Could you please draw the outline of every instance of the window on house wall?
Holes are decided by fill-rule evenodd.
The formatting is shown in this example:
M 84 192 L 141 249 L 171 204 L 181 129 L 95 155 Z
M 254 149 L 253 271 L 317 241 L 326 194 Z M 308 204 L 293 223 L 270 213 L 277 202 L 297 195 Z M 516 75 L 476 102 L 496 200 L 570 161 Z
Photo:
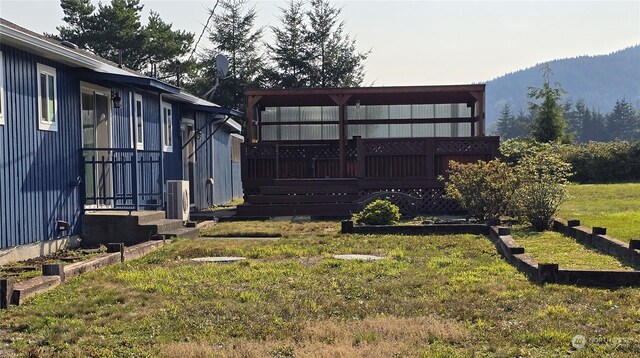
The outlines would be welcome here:
M 231 139 L 232 145 L 231 158 L 232 162 L 236 163 L 240 162 L 241 158 L 241 147 L 242 139 L 238 138 L 239 137 L 232 136 Z
M 163 102 L 162 107 L 163 111 L 162 116 L 163 140 L 163 151 L 168 152 L 173 152 L 172 143 L 172 107 L 170 103 Z
M 0 125 L 4 125 L 5 123 L 4 116 L 5 118 L 5 109 L 4 88 L 4 72 L 3 55 L 1 51 L 0 52 Z
M 135 106 L 135 119 L 134 124 L 136 127 L 136 139 L 135 141 L 137 149 L 141 150 L 144 149 L 144 134 L 143 115 L 142 94 L 135 94 L 134 98 Z
M 38 75 L 37 79 L 38 97 L 39 130 L 57 131 L 57 106 L 56 73 L 56 69 L 42 64 L 37 64 L 37 69 Z

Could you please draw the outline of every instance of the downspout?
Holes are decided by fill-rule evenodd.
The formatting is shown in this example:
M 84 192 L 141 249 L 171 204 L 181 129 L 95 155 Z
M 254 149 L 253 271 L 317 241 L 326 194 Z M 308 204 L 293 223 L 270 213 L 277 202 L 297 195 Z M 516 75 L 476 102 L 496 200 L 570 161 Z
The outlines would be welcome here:
M 163 93 L 159 91 L 159 96 L 160 132 L 159 130 L 160 138 L 160 159 L 159 163 L 160 173 L 160 179 L 161 197 L 162 203 L 161 207 L 166 211 L 165 202 L 165 194 L 164 171 L 164 161 L 163 134 L 164 128 L 163 126 L 164 122 L 164 118 L 162 98 Z M 169 133 L 169 135 L 173 136 L 173 133 Z M 171 127 L 173 131 L 173 122 Z
M 130 86 L 130 103 L 132 110 L 129 112 L 133 114 L 132 115 L 133 155 L 133 159 L 132 176 L 134 181 L 132 184 L 132 188 L 133 202 L 135 211 L 139 211 L 139 195 L 138 186 L 139 182 L 138 177 L 138 155 L 137 140 L 138 136 L 137 129 L 138 126 L 137 121 L 137 110 L 135 100 L 135 90 L 133 86 Z

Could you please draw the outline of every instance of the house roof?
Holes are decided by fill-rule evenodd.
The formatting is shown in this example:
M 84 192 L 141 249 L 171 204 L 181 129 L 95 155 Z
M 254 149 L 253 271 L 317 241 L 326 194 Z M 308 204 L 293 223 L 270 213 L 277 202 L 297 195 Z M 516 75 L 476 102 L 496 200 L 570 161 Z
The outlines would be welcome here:
M 124 67 L 120 67 L 115 63 L 94 54 L 88 51 L 63 45 L 61 41 L 41 35 L 4 19 L 0 17 L 0 42 L 19 49 L 39 55 L 72 67 L 85 69 L 85 73 L 80 75 L 95 79 L 109 81 L 154 90 L 165 93 L 172 99 L 184 103 L 197 110 L 215 114 L 227 115 L 237 117 L 243 117 L 243 113 L 236 110 L 225 108 L 190 94 L 180 88 Z M 230 119 L 229 123 L 232 128 L 241 128 L 238 123 Z

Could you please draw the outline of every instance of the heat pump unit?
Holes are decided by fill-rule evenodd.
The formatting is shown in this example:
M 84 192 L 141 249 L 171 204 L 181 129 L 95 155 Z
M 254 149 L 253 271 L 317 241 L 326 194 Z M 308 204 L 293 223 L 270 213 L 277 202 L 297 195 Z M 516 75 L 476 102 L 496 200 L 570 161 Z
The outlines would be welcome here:
M 190 201 L 189 200 L 189 182 L 180 180 L 169 180 L 167 183 L 167 219 L 179 219 L 186 222 L 189 218 Z

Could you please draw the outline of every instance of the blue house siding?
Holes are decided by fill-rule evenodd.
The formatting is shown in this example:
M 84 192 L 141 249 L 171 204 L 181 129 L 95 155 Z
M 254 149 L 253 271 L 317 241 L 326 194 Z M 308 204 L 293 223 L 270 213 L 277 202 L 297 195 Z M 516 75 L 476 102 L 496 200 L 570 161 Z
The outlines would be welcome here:
M 204 209 L 216 205 L 224 204 L 235 198 L 242 196 L 242 191 L 240 177 L 239 163 L 234 163 L 232 169 L 231 154 L 231 138 L 229 128 L 225 124 L 207 141 L 202 144 L 220 124 L 212 123 L 211 114 L 196 112 L 196 128 L 202 129 L 202 135 L 196 146 L 202 145 L 196 153 L 195 182 L 194 188 L 196 192 L 195 203 L 197 209 Z M 214 185 L 208 183 L 209 177 L 214 179 Z
M 85 197 L 85 182 L 78 186 L 76 179 L 84 177 L 81 100 L 82 86 L 98 86 L 107 91 L 117 91 L 122 100 L 120 109 L 110 107 L 110 146 L 114 151 L 133 148 L 132 117 L 132 100 L 136 92 L 143 97 L 143 118 L 144 150 L 162 151 L 162 127 L 160 91 L 171 94 L 162 100 L 172 104 L 172 125 L 173 151 L 163 153 L 163 175 L 159 174 L 159 164 L 152 170 L 143 170 L 155 192 L 160 193 L 166 180 L 183 179 L 182 146 L 180 125 L 183 112 L 193 114 L 193 108 L 215 108 L 214 104 L 195 98 L 157 80 L 123 71 L 112 66 L 103 72 L 106 62 L 97 67 L 72 67 L 65 64 L 76 64 L 75 57 L 60 57 L 60 63 L 5 44 L 0 44 L 3 59 L 2 66 L 4 97 L 4 125 L 0 125 L 0 249 L 54 239 L 60 236 L 81 234 Z M 241 195 L 239 163 L 231 163 L 231 129 L 226 124 L 198 150 L 194 182 L 197 208 L 225 203 Z M 39 130 L 37 63 L 56 68 L 57 131 Z M 198 145 L 219 126 L 211 123 L 212 114 L 196 112 L 196 128 L 203 128 L 202 139 L 198 141 Z M 121 195 L 133 193 L 133 183 L 123 179 L 124 184 L 113 183 L 114 194 Z M 130 166 L 121 166 L 111 172 L 119 178 L 130 178 L 133 174 Z M 56 231 L 58 219 L 70 223 L 70 230 L 62 233 Z M 152 197 L 141 198 L 141 204 L 150 204 L 149 209 L 159 203 Z M 26 47 L 38 53 L 49 51 L 25 42 Z M 131 150 L 119 151 L 120 159 L 131 154 Z M 60 49 L 81 57 L 81 51 Z M 207 184 L 208 178 L 214 178 L 215 182 L 213 186 Z M 158 153 L 146 153 L 143 155 L 160 157 Z M 87 61 L 97 61 L 90 55 Z M 127 84 L 134 84 L 140 88 L 132 88 Z
M 0 126 L 0 141 L 2 168 L 0 175 L 0 237 L 0 247 L 11 247 L 57 237 L 56 220 L 63 220 L 71 223 L 71 231 L 65 234 L 78 234 L 80 229 L 80 188 L 69 185 L 80 173 L 80 160 L 77 148 L 81 147 L 79 109 L 80 94 L 78 81 L 71 68 L 8 46 L 1 46 L 4 59 L 5 125 Z M 37 106 L 37 62 L 56 68 L 56 82 L 58 117 L 58 132 L 39 130 Z

